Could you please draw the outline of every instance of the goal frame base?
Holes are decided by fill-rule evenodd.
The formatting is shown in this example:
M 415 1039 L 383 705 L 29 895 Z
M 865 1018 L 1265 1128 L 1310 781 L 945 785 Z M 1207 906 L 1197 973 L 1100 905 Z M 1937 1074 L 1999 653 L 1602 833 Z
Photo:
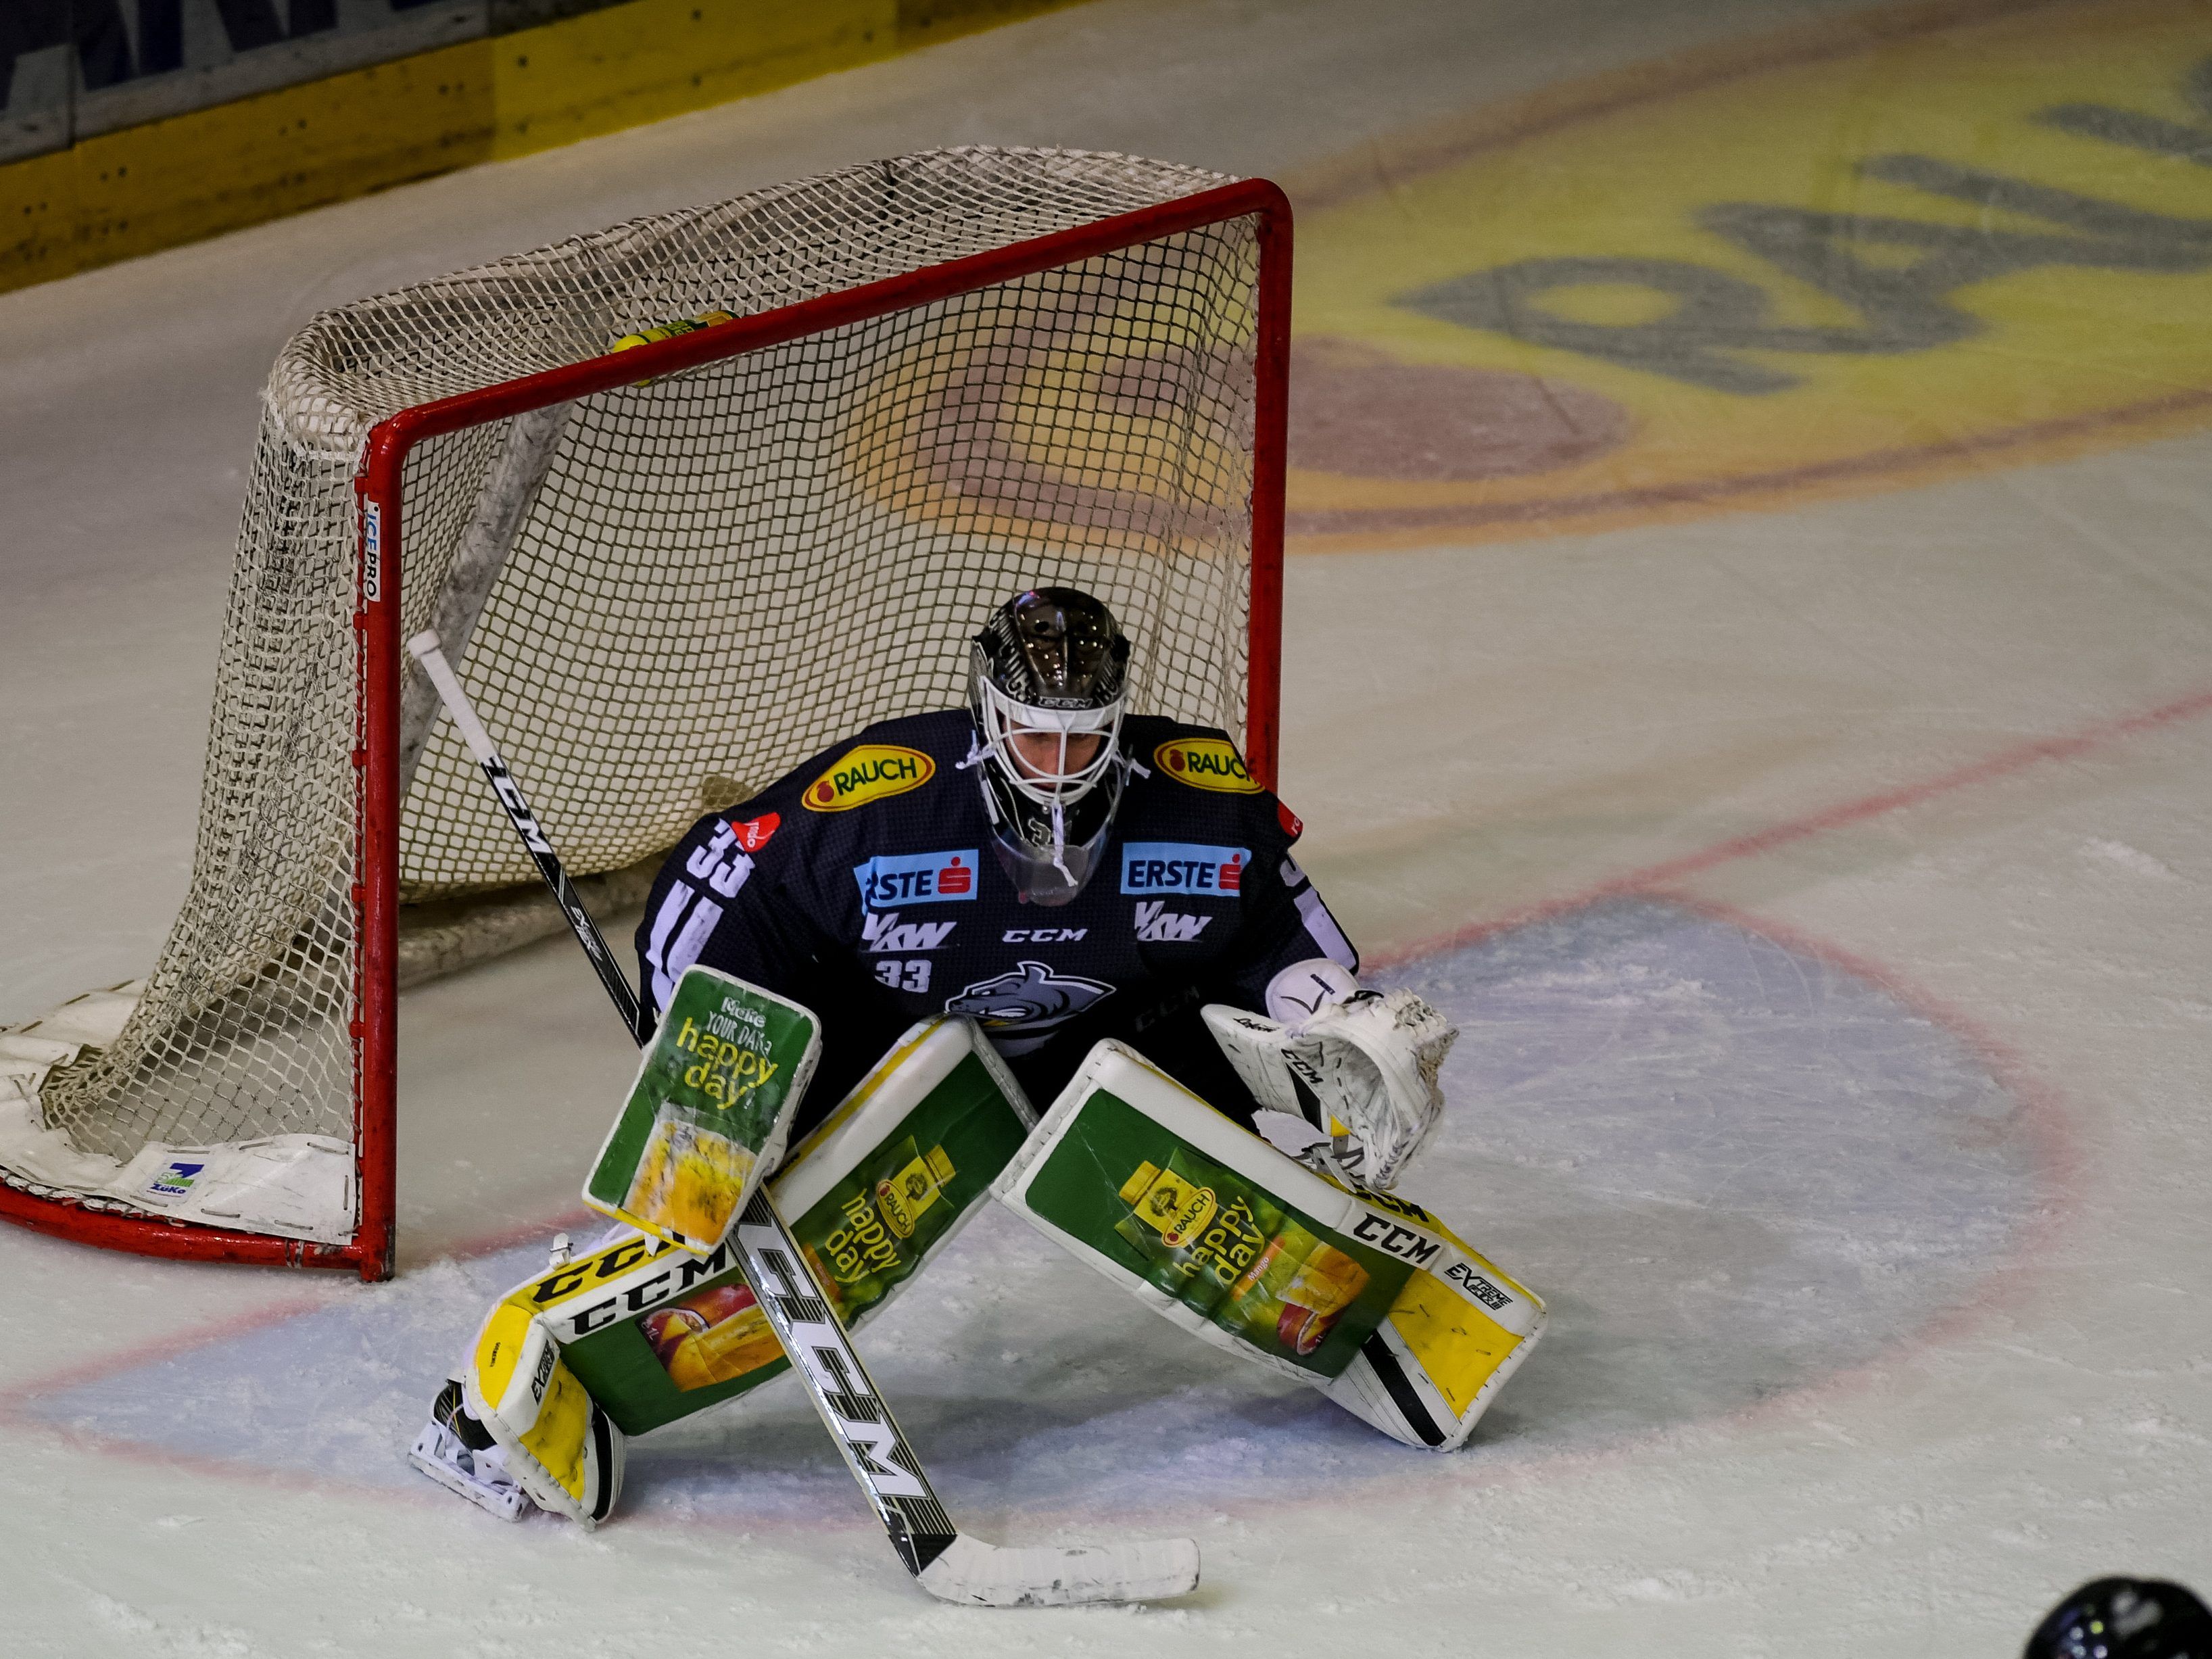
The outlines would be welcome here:
M 0 1219 L 40 1234 L 123 1253 L 180 1260 L 358 1271 L 366 1280 L 391 1277 L 390 1237 L 370 1243 L 357 1234 L 353 1243 L 341 1245 L 171 1221 L 137 1212 L 110 1210 L 66 1199 L 47 1198 L 0 1182 Z

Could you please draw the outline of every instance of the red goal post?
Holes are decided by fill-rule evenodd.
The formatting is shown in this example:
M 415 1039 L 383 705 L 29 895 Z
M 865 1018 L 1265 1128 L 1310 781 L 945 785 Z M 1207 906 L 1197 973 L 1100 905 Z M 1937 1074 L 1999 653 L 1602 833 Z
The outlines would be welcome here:
M 369 428 L 353 479 L 356 549 L 351 630 L 357 696 L 349 756 L 355 799 L 349 939 L 351 1002 L 341 1028 L 350 1051 L 353 1157 L 356 1176 L 353 1237 L 343 1243 L 174 1221 L 155 1212 L 37 1191 L 0 1180 L 0 1217 L 48 1233 L 120 1249 L 179 1258 L 353 1269 L 369 1280 L 390 1276 L 394 1260 L 398 963 L 406 777 L 424 737 L 403 731 L 404 586 L 419 504 L 410 498 L 410 466 L 435 442 L 628 388 L 647 386 L 793 343 L 930 307 L 1232 221 L 1249 222 L 1257 253 L 1249 348 L 1249 497 L 1238 533 L 1249 535 L 1241 695 L 1244 749 L 1255 776 L 1272 787 L 1278 760 L 1285 428 L 1292 216 L 1282 191 L 1264 179 L 1234 180 L 1042 234 L 405 407 Z M 518 776 L 539 798 L 527 757 L 517 759 Z M 441 520 L 426 529 L 451 541 L 454 527 Z M 548 830 L 561 846 L 562 821 L 548 813 Z M 813 747 L 839 733 L 813 732 Z

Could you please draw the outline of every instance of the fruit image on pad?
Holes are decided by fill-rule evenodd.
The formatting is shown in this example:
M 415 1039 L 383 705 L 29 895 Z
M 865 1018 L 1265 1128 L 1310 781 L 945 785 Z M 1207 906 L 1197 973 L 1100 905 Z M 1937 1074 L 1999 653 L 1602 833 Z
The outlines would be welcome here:
M 805 1009 L 712 969 L 695 966 L 684 975 L 583 1191 L 584 1201 L 595 1210 L 700 1255 L 715 1249 L 757 1182 L 759 1171 L 781 1158 L 793 1116 L 810 1080 L 819 1049 L 819 1024 Z

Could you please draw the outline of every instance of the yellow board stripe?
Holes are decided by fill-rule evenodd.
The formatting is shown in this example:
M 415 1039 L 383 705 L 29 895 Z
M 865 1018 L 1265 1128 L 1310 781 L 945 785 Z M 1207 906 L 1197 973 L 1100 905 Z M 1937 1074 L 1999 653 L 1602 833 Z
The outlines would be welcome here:
M 900 0 L 629 0 L 627 3 L 512 33 L 474 40 L 84 139 L 69 149 L 0 167 L 0 292 L 22 287 L 483 161 L 512 158 L 795 83 L 1076 2 L 1073 0 L 957 0 L 932 7 Z

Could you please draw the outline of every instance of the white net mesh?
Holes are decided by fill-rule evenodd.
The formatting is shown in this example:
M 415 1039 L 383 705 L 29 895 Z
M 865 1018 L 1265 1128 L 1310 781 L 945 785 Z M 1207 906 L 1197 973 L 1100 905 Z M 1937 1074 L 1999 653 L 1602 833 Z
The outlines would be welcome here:
M 410 459 L 403 506 L 404 632 L 428 624 L 487 541 L 503 555 L 459 670 L 569 867 L 579 875 L 629 866 L 672 844 L 702 811 L 728 805 L 865 722 L 957 703 L 968 639 L 989 608 L 1024 585 L 1062 581 L 1101 593 L 1135 642 L 1135 707 L 1243 731 L 1258 239 L 1250 219 L 1235 219 L 518 419 L 428 441 Z M 1212 188 L 1222 176 L 1115 155 L 969 149 L 908 156 L 624 226 L 321 315 L 291 342 L 272 371 L 225 623 L 192 884 L 140 1005 L 118 1042 L 47 1080 L 44 1115 L 84 1151 L 126 1158 L 149 1140 L 198 1146 L 292 1132 L 352 1135 L 355 862 L 362 668 L 355 629 L 354 469 L 369 428 L 405 407 L 600 356 L 625 334 L 714 310 L 750 315 Z M 533 881 L 535 874 L 449 725 L 431 728 L 404 805 L 400 876 L 410 902 Z

